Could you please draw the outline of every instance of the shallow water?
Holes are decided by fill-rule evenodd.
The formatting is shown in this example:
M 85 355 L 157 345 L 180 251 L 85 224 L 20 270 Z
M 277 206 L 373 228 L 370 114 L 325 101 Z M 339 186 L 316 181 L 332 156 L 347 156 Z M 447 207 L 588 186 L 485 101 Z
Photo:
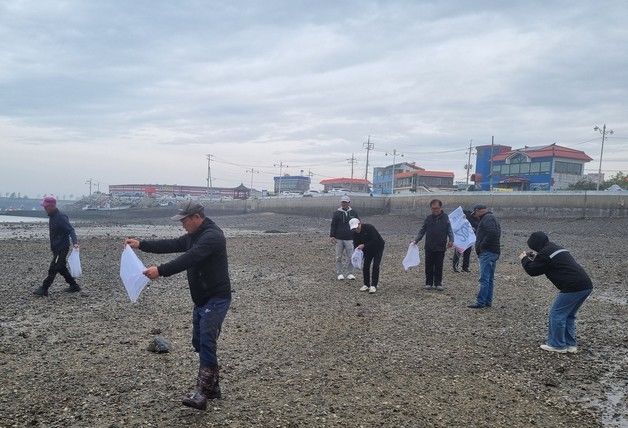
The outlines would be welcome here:
M 47 222 L 48 218 L 34 217 L 14 216 L 0 215 L 0 223 L 38 223 Z

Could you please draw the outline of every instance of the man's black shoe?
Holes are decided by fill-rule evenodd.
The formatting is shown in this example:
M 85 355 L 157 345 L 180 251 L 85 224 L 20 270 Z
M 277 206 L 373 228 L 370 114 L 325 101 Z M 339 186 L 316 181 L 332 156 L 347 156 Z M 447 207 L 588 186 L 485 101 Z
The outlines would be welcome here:
M 77 284 L 72 284 L 63 291 L 71 293 L 82 291 L 79 285 Z
M 469 308 L 476 309 L 482 309 L 487 308 L 487 306 L 478 304 L 479 303 L 476 303 L 474 304 L 466 306 Z
M 459 273 L 460 272 L 455 266 L 453 269 L 454 272 Z
M 470 273 L 470 270 L 468 269 L 464 269 L 463 267 L 462 271 L 465 272 Z
M 38 295 L 36 296 L 47 297 L 48 295 L 48 289 L 42 286 L 39 287 L 33 291 L 33 294 Z

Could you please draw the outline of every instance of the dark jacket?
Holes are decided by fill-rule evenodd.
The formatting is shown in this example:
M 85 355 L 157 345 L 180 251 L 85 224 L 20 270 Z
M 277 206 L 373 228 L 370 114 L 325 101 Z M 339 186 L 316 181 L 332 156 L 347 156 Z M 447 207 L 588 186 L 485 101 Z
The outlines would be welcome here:
M 385 242 L 373 225 L 363 223 L 361 226 L 361 230 L 358 234 L 357 230 L 353 230 L 353 242 L 354 248 L 364 243 L 363 252 L 366 254 L 373 254 L 384 250 Z
M 567 293 L 581 291 L 592 288 L 592 283 L 590 278 L 582 266 L 578 264 L 569 252 L 562 247 L 550 241 L 544 233 L 540 232 L 535 232 L 528 241 L 528 245 L 538 253 L 533 257 L 524 257 L 521 261 L 524 269 L 530 276 L 537 276 L 545 274 L 548 279 L 562 292 Z
M 477 231 L 477 227 L 479 223 L 479 219 L 476 218 L 470 210 L 463 210 L 463 214 L 464 213 L 466 218 L 469 222 L 474 232 Z
M 170 262 L 158 266 L 159 274 L 166 277 L 179 273 L 186 270 L 191 296 L 195 305 L 202 306 L 211 298 L 215 297 L 224 298 L 230 298 L 231 292 L 226 245 L 226 240 L 222 231 L 214 222 L 206 217 L 198 230 L 192 234 L 187 234 L 175 239 L 148 241 L 141 241 L 139 248 L 143 251 L 153 253 L 164 253 L 185 252 Z
M 482 216 L 477 226 L 475 250 L 478 255 L 484 251 L 488 251 L 493 253 L 500 254 L 500 248 L 501 228 L 499 223 L 493 214 L 489 211 Z
M 418 243 L 425 235 L 425 251 L 446 251 L 446 248 L 448 240 L 453 243 L 454 239 L 454 236 L 448 215 L 444 211 L 437 215 L 431 215 L 427 216 L 415 240 Z
M 50 246 L 53 253 L 58 253 L 65 250 L 67 251 L 71 240 L 73 245 L 79 243 L 74 229 L 70 223 L 67 215 L 56 209 L 48 214 L 49 218 L 49 226 Z
M 330 230 L 330 237 L 333 237 L 339 240 L 353 240 L 353 235 L 349 227 L 349 220 L 353 218 L 359 218 L 357 212 L 350 207 L 348 210 L 343 210 L 340 206 L 334 213 L 332 219 Z

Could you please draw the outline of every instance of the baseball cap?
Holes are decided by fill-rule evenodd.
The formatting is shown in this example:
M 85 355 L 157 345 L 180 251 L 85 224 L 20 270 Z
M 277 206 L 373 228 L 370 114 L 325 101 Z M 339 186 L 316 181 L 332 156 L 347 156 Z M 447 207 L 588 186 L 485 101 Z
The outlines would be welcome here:
M 481 209 L 487 209 L 487 206 L 483 204 L 478 204 L 473 207 L 473 212 L 474 212 Z
M 48 196 L 44 198 L 41 203 L 41 206 L 45 208 L 48 207 L 52 207 L 56 206 L 57 201 L 55 197 L 51 196 Z
M 347 203 L 351 202 L 350 197 L 346 195 L 342 197 L 340 201 L 343 202 L 347 202 Z
M 350 230 L 353 230 L 357 228 L 360 223 L 359 219 L 355 218 L 353 218 L 349 220 L 349 224 Z
M 204 207 L 200 204 L 193 201 L 186 201 L 179 209 L 177 215 L 171 217 L 172 220 L 180 220 L 186 217 L 191 216 L 195 214 L 202 214 L 204 211 Z

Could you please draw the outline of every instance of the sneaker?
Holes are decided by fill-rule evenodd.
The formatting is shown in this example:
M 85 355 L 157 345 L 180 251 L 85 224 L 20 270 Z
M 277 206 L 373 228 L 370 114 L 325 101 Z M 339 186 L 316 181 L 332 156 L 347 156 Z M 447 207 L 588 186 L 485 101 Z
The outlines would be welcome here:
M 43 297 L 47 297 L 48 295 L 48 289 L 43 286 L 41 286 L 39 287 L 33 291 L 33 294 L 39 296 Z
M 453 270 L 453 272 L 458 273 L 461 271 L 457 269 L 459 268 L 454 267 Z
M 72 284 L 64 290 L 65 292 L 72 293 L 81 291 L 81 289 L 79 285 L 77 284 Z
M 483 309 L 488 307 L 490 306 L 481 305 L 477 303 L 473 304 L 466 307 L 473 309 Z
M 376 287 L 372 286 L 370 286 L 368 290 L 369 290 L 369 294 L 372 294 L 376 293 L 377 289 Z
M 442 285 L 438 285 L 435 288 L 437 289 L 435 290 L 442 291 L 446 288 Z
M 432 287 L 432 285 L 427 284 L 422 287 L 425 289 L 431 289 Z
M 462 271 L 468 273 L 470 273 L 470 270 L 468 268 L 466 269 L 463 268 Z
M 578 350 L 577 346 L 568 346 L 566 349 L 568 353 L 577 353 L 578 351 Z
M 542 344 L 541 346 L 540 344 L 540 348 L 546 351 L 553 352 L 561 353 L 565 353 L 569 352 L 567 347 L 565 348 L 557 348 L 546 344 Z
M 346 277 L 342 274 L 340 274 L 337 276 L 337 280 L 344 280 L 345 278 Z
M 369 290 L 370 287 L 366 285 L 363 285 L 360 289 L 359 291 L 363 292 Z
M 350 275 L 347 275 L 346 279 L 350 280 L 354 280 L 357 278 L 352 274 L 348 274 Z

